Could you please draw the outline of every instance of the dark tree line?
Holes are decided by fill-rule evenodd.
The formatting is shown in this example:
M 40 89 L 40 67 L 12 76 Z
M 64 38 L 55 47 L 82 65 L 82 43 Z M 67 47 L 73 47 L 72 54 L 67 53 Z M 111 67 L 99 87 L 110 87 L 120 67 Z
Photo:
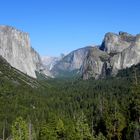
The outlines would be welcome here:
M 140 85 L 139 80 L 140 70 L 139 65 L 132 68 L 121 71 L 116 78 L 112 78 L 97 80 L 90 80 L 84 81 L 78 78 L 74 79 L 57 79 L 43 80 L 39 81 L 40 83 L 40 87 L 36 88 L 31 87 L 24 83 L 15 84 L 15 82 L 12 82 L 3 77 L 0 78 L 0 137 L 4 140 L 7 138 L 12 138 L 15 140 L 140 140 Z

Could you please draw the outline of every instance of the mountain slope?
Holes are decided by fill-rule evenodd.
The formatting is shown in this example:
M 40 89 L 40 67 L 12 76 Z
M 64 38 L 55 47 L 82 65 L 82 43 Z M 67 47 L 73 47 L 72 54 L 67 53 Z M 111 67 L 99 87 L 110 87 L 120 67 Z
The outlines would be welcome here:
M 11 66 L 7 61 L 0 56 L 0 139 L 4 137 L 7 139 L 11 140 L 11 127 L 13 122 L 16 118 L 21 116 L 26 118 L 32 114 L 36 114 L 36 118 L 37 116 L 37 114 L 41 114 L 42 113 L 41 108 L 42 108 L 42 104 L 46 102 L 44 99 L 45 95 L 43 95 L 44 86 L 41 84 L 35 79 L 25 74 Z M 34 119 L 32 120 L 35 120 L 35 116 Z
M 112 76 L 116 76 L 119 70 L 125 69 L 137 64 L 140 63 L 140 36 L 139 34 L 135 36 L 129 34 L 124 32 L 120 32 L 119 34 L 109 33 L 106 34 L 102 43 L 100 47 L 100 50 L 108 55 L 108 58 L 104 61 L 100 60 L 99 63 L 103 62 L 102 66 L 105 66 L 99 68 L 100 73 L 98 77 L 105 77 L 108 75 Z M 95 73 L 95 71 L 98 67 L 98 65 L 94 65 L 91 63 L 86 63 L 87 62 L 93 62 L 95 58 L 94 57 L 91 52 L 90 54 L 89 52 L 90 56 L 86 58 L 85 62 L 85 67 L 83 67 L 83 75 L 84 79 L 91 78 L 96 78 Z M 88 69 L 87 71 L 87 67 L 90 67 L 89 71 Z M 101 71 L 104 71 L 102 74 Z M 93 60 L 91 61 L 91 57 Z
M 92 48 L 92 46 L 88 46 L 88 47 L 83 48 L 73 51 L 67 55 L 65 56 L 59 61 L 54 65 L 51 71 L 55 77 L 68 77 L 73 76 L 79 74 L 80 74 L 80 70 L 82 66 L 83 62 L 87 55 L 90 48 Z
M 25 85 L 33 88 L 38 88 L 40 85 L 34 78 L 30 77 L 27 75 L 21 72 L 13 67 L 1 56 L 0 57 L 0 79 L 2 84 L 6 86 L 8 83 L 14 86 L 21 86 Z

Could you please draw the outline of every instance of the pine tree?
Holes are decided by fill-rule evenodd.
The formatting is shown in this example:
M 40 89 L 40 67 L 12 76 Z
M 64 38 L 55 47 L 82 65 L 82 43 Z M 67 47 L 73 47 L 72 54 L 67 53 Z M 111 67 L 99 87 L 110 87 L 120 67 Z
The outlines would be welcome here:
M 78 118 L 76 124 L 76 140 L 93 140 L 93 138 L 90 132 L 89 126 L 87 122 L 86 118 L 83 112 L 82 112 L 80 116 Z
M 28 126 L 26 122 L 24 121 L 22 117 L 18 117 L 14 123 L 12 125 L 12 139 L 15 140 L 28 140 L 29 139 Z
M 56 128 L 55 129 L 57 136 L 58 139 L 63 140 L 65 137 L 65 130 L 63 121 L 60 119 L 59 118 L 56 124 Z

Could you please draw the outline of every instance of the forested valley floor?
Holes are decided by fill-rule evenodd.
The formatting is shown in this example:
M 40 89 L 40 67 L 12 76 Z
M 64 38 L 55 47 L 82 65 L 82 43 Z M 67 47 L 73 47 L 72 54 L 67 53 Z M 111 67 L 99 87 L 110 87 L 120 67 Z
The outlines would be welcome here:
M 6 140 L 7 138 L 15 140 L 139 140 L 140 136 L 140 85 L 139 81 L 140 71 L 140 65 L 121 71 L 120 72 L 117 77 L 97 80 L 92 79 L 84 81 L 80 78 L 70 79 L 51 79 L 45 80 L 41 79 L 37 81 L 33 79 L 30 79 L 26 76 L 15 70 L 4 63 L 4 65 L 0 67 L 0 132 L 0 138 Z M 9 70 L 6 68 L 9 67 Z

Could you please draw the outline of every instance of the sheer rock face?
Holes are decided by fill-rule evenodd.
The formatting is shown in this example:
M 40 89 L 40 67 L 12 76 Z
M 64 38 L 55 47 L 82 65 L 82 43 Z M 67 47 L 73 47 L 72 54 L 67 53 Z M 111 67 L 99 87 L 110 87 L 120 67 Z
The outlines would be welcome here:
M 107 76 L 107 75 L 111 75 L 115 76 L 118 72 L 118 70 L 119 70 L 131 67 L 133 65 L 140 63 L 140 36 L 139 34 L 135 36 L 129 34 L 124 32 L 120 32 L 117 36 L 117 34 L 109 33 L 106 34 L 102 44 L 100 47 L 100 54 L 98 49 L 96 50 L 89 50 L 91 51 L 84 61 L 82 73 L 83 77 L 83 79 L 88 79 L 92 77 L 96 79 Z M 105 59 L 101 59 L 100 60 L 101 56 L 105 56 Z M 106 53 L 106 55 L 103 54 Z
M 7 62 L 11 64 L 12 66 L 21 71 L 32 77 L 36 78 L 35 70 L 36 71 L 38 71 L 40 69 L 41 65 L 41 60 L 39 55 L 34 49 L 29 46 L 31 46 L 30 43 L 29 35 L 26 33 L 24 33 L 12 27 L 6 26 L 0 26 L 0 55 L 7 60 Z
M 84 61 L 82 68 L 83 78 L 84 80 L 85 78 L 85 80 L 90 78 L 92 77 L 96 79 L 98 79 L 104 76 L 105 75 L 104 71 L 106 67 L 105 68 L 106 61 L 107 61 L 109 57 L 107 53 L 100 50 L 97 48 L 95 47 L 90 49 L 86 58 Z
M 124 32 L 119 32 L 119 34 L 109 33 L 106 34 L 103 41 L 101 46 L 100 49 L 107 52 L 107 53 L 112 54 L 118 53 L 123 51 L 123 50 L 128 48 L 128 47 L 132 46 L 135 41 L 136 37 Z
M 115 55 L 111 58 L 110 59 L 110 64 L 112 68 L 112 75 L 116 75 L 118 71 L 119 70 L 131 67 L 132 65 L 136 65 L 136 64 L 140 63 L 140 35 L 136 35 L 135 37 L 135 41 L 133 42 L 131 46 L 119 53 Z

